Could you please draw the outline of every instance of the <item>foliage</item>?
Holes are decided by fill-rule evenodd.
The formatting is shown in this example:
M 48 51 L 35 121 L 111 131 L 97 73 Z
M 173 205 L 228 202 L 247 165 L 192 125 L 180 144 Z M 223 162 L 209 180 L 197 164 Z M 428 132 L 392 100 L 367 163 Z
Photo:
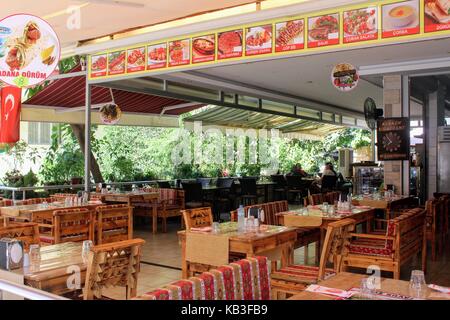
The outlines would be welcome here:
M 37 149 L 29 146 L 25 141 L 21 140 L 11 146 L 7 146 L 7 155 L 13 159 L 13 166 L 14 166 L 13 170 L 15 171 L 19 170 L 19 167 L 23 166 L 26 158 L 34 164 L 41 158 Z

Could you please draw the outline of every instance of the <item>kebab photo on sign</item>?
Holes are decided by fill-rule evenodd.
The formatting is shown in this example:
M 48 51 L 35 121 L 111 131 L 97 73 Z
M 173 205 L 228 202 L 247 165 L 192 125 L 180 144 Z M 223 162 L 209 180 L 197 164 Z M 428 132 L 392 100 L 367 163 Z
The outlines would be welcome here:
M 103 123 L 109 125 L 113 125 L 118 123 L 121 117 L 122 113 L 122 112 L 119 106 L 115 103 L 114 98 L 113 91 L 114 90 L 110 89 L 110 93 L 112 98 L 112 102 L 105 105 L 100 108 L 100 117 Z
M 353 90 L 357 85 L 359 80 L 359 76 L 357 71 L 355 67 L 348 63 L 340 63 L 333 68 L 332 73 L 332 82 L 335 88 L 339 90 L 344 92 Z

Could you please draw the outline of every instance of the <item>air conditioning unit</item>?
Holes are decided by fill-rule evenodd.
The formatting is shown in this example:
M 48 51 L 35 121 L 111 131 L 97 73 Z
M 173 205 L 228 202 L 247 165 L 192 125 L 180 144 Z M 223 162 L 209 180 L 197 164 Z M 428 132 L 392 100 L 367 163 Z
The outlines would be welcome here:
M 352 176 L 351 167 L 352 162 L 353 164 L 353 149 L 352 149 L 345 148 L 337 150 L 339 151 L 339 169 L 340 173 L 345 177 L 343 178 L 347 178 Z

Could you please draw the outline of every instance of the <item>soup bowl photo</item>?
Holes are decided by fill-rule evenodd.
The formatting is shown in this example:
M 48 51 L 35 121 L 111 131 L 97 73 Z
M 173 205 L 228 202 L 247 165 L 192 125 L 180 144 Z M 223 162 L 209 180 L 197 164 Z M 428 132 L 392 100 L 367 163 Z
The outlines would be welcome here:
M 409 5 L 401 5 L 391 9 L 388 14 L 390 24 L 394 27 L 399 28 L 407 26 L 414 22 L 416 18 L 417 14 L 416 9 L 413 7 Z

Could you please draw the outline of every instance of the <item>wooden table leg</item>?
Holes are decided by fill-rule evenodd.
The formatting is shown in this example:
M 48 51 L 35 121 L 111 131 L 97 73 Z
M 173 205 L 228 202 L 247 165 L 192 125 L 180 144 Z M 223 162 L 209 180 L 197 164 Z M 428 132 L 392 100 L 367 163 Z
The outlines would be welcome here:
M 186 260 L 186 238 L 185 238 L 181 240 L 181 248 L 182 252 L 181 261 L 182 275 L 182 279 L 188 279 L 188 263 Z
M 289 242 L 282 246 L 281 263 L 281 268 L 288 266 L 293 264 L 294 258 L 294 242 Z
M 153 200 L 152 203 L 152 230 L 153 234 L 156 234 L 157 232 L 157 206 L 155 202 Z

